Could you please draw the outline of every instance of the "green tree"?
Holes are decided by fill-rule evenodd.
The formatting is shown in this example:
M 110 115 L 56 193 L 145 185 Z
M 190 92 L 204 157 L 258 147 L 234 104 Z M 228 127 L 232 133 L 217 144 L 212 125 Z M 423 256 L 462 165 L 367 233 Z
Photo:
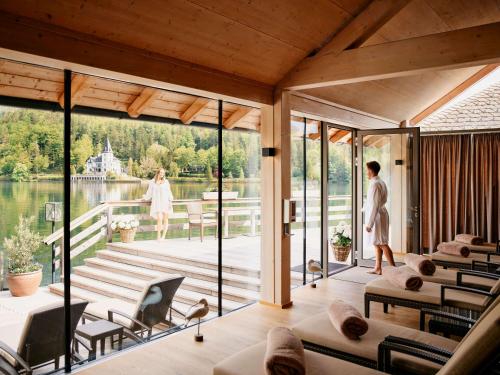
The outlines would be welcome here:
M 138 177 L 149 178 L 153 178 L 155 174 L 160 167 L 156 160 L 151 157 L 147 156 L 143 158 L 142 157 L 140 163 L 140 167 Z
M 196 158 L 196 153 L 194 149 L 183 146 L 182 146 L 178 148 L 177 148 L 174 153 L 174 160 L 177 165 L 180 169 L 180 171 L 184 172 L 188 170 L 189 168 L 193 163 Z
M 81 138 L 77 140 L 72 144 L 71 157 L 71 163 L 77 168 L 83 168 L 88 158 L 93 155 L 94 151 L 92 141 L 89 135 L 84 134 Z
M 29 172 L 29 168 L 24 164 L 20 162 L 16 163 L 13 169 L 11 177 L 13 181 L 24 181 L 29 180 L 30 176 Z
M 35 174 L 37 174 L 46 171 L 49 165 L 49 160 L 48 156 L 44 155 L 38 155 L 34 157 L 32 164 L 32 169 Z
M 134 170 L 133 165 L 134 167 L 134 162 L 132 158 L 130 156 L 128 160 L 127 170 L 127 174 L 131 176 L 134 176 Z
M 174 161 L 170 163 L 169 168 L 169 176 L 175 178 L 179 176 L 180 169 L 175 161 Z

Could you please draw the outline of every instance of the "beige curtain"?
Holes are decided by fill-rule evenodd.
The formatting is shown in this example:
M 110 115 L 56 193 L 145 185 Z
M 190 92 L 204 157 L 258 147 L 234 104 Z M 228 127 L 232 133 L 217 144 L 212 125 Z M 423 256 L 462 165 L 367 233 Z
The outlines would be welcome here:
M 424 249 L 435 249 L 440 242 L 452 240 L 457 233 L 470 233 L 479 235 L 488 241 L 495 241 L 499 238 L 500 228 L 499 222 L 500 180 L 499 171 L 500 149 L 500 132 L 491 134 L 449 135 L 427 136 L 421 138 L 421 227 L 422 245 Z

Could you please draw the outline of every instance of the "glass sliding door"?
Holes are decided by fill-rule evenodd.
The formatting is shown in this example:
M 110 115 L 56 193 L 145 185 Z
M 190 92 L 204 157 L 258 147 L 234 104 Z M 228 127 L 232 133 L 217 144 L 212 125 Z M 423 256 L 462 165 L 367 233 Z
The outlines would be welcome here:
M 366 200 L 369 187 L 369 182 L 366 172 L 366 163 L 370 161 L 377 161 L 381 166 L 380 177 L 386 184 L 388 191 L 388 196 L 386 207 L 389 213 L 389 245 L 393 251 L 396 261 L 401 261 L 406 253 L 414 253 L 419 251 L 419 227 L 420 223 L 419 214 L 419 128 L 397 129 L 357 131 L 357 152 L 358 166 L 357 170 L 358 186 L 358 218 L 357 231 L 359 240 L 358 247 L 358 264 L 372 266 L 375 258 L 374 248 L 370 241 L 370 236 L 365 229 L 367 217 L 362 209 L 366 204 Z

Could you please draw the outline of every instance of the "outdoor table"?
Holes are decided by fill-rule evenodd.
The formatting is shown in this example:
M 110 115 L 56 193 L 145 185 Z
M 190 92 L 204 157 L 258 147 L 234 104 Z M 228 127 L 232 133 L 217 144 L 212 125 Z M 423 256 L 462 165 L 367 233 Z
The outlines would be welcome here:
M 111 340 L 111 347 L 113 347 L 113 336 L 118 334 L 118 350 L 122 349 L 123 326 L 106 320 L 98 320 L 93 322 L 78 326 L 75 332 L 80 336 L 90 341 L 92 351 L 90 354 L 92 360 L 96 359 L 97 342 L 100 341 L 101 355 L 104 355 L 105 351 L 105 339 L 110 336 Z

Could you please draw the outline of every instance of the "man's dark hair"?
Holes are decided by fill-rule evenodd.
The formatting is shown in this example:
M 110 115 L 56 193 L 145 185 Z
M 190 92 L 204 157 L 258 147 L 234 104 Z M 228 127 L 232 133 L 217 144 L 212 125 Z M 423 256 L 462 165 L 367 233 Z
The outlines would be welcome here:
M 378 174 L 381 168 L 380 164 L 376 161 L 371 161 L 366 163 L 367 168 L 368 168 L 373 171 L 375 175 L 379 175 Z

